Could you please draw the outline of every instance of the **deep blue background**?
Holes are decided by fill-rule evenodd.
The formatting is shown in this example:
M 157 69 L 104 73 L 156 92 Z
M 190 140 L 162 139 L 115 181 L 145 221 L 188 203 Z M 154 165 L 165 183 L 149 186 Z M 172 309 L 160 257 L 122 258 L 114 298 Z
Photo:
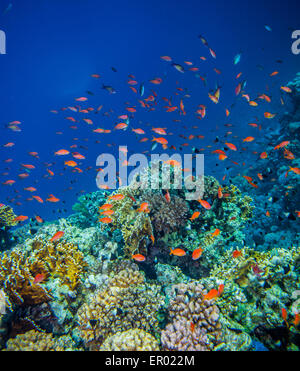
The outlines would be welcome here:
M 69 122 L 63 117 L 73 116 L 71 112 L 54 115 L 49 110 L 75 105 L 74 97 L 86 96 L 86 90 L 91 90 L 96 94 L 89 100 L 94 107 L 103 104 L 106 111 L 111 108 L 118 114 L 124 113 L 124 102 L 129 101 L 138 106 L 135 94 L 130 91 L 127 84 L 128 74 L 133 73 L 139 82 L 162 76 L 164 83 L 160 87 L 147 83 L 144 98 L 151 94 L 151 88 L 158 92 L 160 96 L 170 97 L 175 90 L 177 81 L 181 87 L 187 88 L 192 97 L 185 102 L 187 110 L 198 104 L 207 104 L 207 118 L 201 122 L 187 118 L 186 126 L 199 125 L 201 129 L 196 134 L 204 134 L 208 140 L 193 143 L 199 146 L 210 144 L 218 133 L 209 131 L 228 122 L 236 124 L 234 133 L 238 135 L 254 134 L 244 122 L 251 122 L 256 114 L 249 115 L 249 106 L 241 104 L 233 110 L 229 120 L 225 120 L 224 109 L 234 102 L 235 75 L 243 71 L 243 78 L 247 79 L 247 92 L 252 96 L 266 92 L 266 83 L 271 87 L 276 80 L 277 87 L 290 81 L 299 70 L 300 55 L 294 56 L 291 52 L 291 30 L 300 29 L 300 10 L 299 1 L 194 1 L 154 0 L 150 1 L 42 0 L 11 1 L 13 8 L 5 12 L 10 1 L 0 1 L 0 28 L 7 33 L 7 55 L 0 55 L 0 145 L 11 141 L 17 144 L 12 148 L 0 148 L 0 173 L 10 172 L 8 176 L 1 176 L 1 183 L 8 179 L 16 179 L 17 183 L 12 187 L 0 186 L 0 202 L 7 203 L 6 197 L 15 198 L 15 190 L 20 191 L 22 206 L 14 206 L 18 214 L 30 215 L 34 212 L 46 218 L 56 218 L 52 211 L 54 205 L 23 201 L 31 194 L 23 191 L 23 187 L 32 186 L 38 188 L 37 194 L 45 199 L 50 193 L 66 201 L 66 205 L 54 206 L 70 209 L 80 190 L 91 191 L 96 190 L 95 177 L 95 163 L 97 155 L 108 150 L 107 143 L 127 144 L 130 150 L 149 150 L 149 144 L 136 146 L 136 137 L 130 130 L 125 133 L 118 132 L 105 136 L 91 132 L 97 127 L 112 128 L 116 120 L 101 116 L 89 116 L 95 121 L 94 128 L 81 123 L 77 131 L 68 130 Z M 63 159 L 52 156 L 55 151 L 62 148 L 68 149 L 76 136 L 81 144 L 89 148 L 77 150 L 88 157 L 80 167 L 94 166 L 92 170 L 78 175 L 63 169 Z M 175 126 L 170 119 L 155 112 L 148 114 L 142 112 L 131 122 L 132 127 L 143 127 L 150 138 L 151 131 L 145 125 L 146 121 L 155 126 L 168 127 L 168 131 L 188 134 L 180 125 Z M 163 55 L 170 55 L 176 62 L 184 65 L 184 61 L 193 61 L 207 77 L 208 85 L 206 89 L 193 72 L 181 74 L 159 58 Z M 216 106 L 206 98 L 208 89 L 215 89 L 217 82 L 222 86 L 221 97 L 222 107 Z M 37 166 L 28 179 L 22 181 L 17 178 L 20 163 L 32 163 Z M 213 60 L 198 38 L 199 34 L 203 34 L 217 54 L 217 59 Z M 51 167 L 56 175 L 52 180 L 41 178 L 46 172 L 43 162 L 57 162 Z M 14 120 L 21 120 L 22 132 L 16 133 L 5 128 L 6 123 Z M 101 89 L 102 83 L 111 85 L 119 92 L 113 96 Z M 275 92 L 269 111 L 279 112 L 278 99 Z M 241 50 L 243 56 L 238 66 L 233 66 L 233 57 Z M 40 162 L 27 155 L 28 151 L 37 151 L 40 155 Z M 276 69 L 281 73 L 272 80 L 267 75 Z M 99 82 L 89 76 L 93 73 L 98 73 L 102 76 Z M 170 144 L 178 145 L 184 141 L 176 136 Z M 72 179 L 77 179 L 72 190 L 66 191 Z M 212 71 L 213 67 L 220 69 L 223 75 L 218 76 Z M 13 164 L 2 163 L 6 158 L 14 158 Z M 202 55 L 208 58 L 205 63 L 198 58 Z M 263 25 L 270 25 L 272 32 L 266 30 Z M 283 59 L 283 64 L 275 63 L 277 59 Z M 63 131 L 64 135 L 55 135 L 56 131 Z M 257 68 L 258 63 L 264 67 L 263 71 Z M 101 140 L 101 144 L 95 144 L 96 139 Z M 111 71 L 112 65 L 118 72 Z

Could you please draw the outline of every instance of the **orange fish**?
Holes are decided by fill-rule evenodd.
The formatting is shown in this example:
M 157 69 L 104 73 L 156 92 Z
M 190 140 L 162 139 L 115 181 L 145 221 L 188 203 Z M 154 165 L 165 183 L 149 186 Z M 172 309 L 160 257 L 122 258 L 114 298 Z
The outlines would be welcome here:
M 219 160 L 223 160 L 222 161 L 226 159 L 228 157 L 226 155 L 220 154 L 219 156 Z
M 198 211 L 194 212 L 190 219 L 191 220 L 193 220 L 199 217 L 200 213 L 201 212 Z
M 68 155 L 70 152 L 67 150 L 61 149 L 63 150 L 60 150 L 56 152 L 55 151 L 55 155 Z
M 42 223 L 45 221 L 39 216 L 37 215 L 36 214 L 35 218 L 37 222 L 41 224 Z
M 142 262 L 146 260 L 145 256 L 140 254 L 134 254 L 136 255 L 132 255 L 132 259 L 136 260 L 134 261 Z
M 108 216 L 115 214 L 114 213 L 114 211 L 112 210 L 106 210 L 104 211 L 103 212 L 102 210 L 101 215 Z
M 155 141 L 160 144 L 168 144 L 168 142 L 165 138 L 161 137 L 157 138 L 153 137 L 152 141 Z
M 300 322 L 300 317 L 299 313 L 295 313 L 295 315 L 293 323 L 295 326 L 298 326 Z
M 223 196 L 222 189 L 220 185 L 218 188 L 218 197 L 220 200 Z
M 64 164 L 70 167 L 74 167 L 78 165 L 77 164 L 76 162 L 71 160 L 72 161 L 65 161 Z
M 220 233 L 220 229 L 217 228 L 212 234 L 212 237 L 215 237 L 219 235 Z
M 263 180 L 264 179 L 261 173 L 257 173 L 258 178 L 261 180 Z
M 50 196 L 49 194 L 50 197 L 46 199 L 46 201 L 55 203 L 60 201 L 61 200 L 55 197 L 55 196 L 51 194 Z
M 264 114 L 265 118 L 271 119 L 275 117 L 276 115 L 277 114 L 268 113 L 270 112 L 265 112 Z
M 195 326 L 194 322 L 191 322 L 190 327 L 191 332 L 194 332 L 195 328 Z
M 233 258 L 236 258 L 242 256 L 242 252 L 238 250 L 234 250 L 232 254 Z
M 285 86 L 281 86 L 280 89 L 288 93 L 291 93 L 292 91 L 289 87 Z
M 34 279 L 33 284 L 36 284 L 41 282 L 45 280 L 46 277 L 45 274 L 41 273 L 43 274 L 37 274 Z
M 243 142 L 252 142 L 255 138 L 251 136 L 249 136 L 245 138 L 244 137 Z
M 225 142 L 226 145 L 232 150 L 237 151 L 237 148 L 234 144 Z
M 19 217 L 18 215 L 15 219 L 14 217 L 14 221 L 22 222 L 28 219 L 28 216 L 19 215 Z
M 37 189 L 33 187 L 28 187 L 26 188 L 23 189 L 30 192 L 34 192 L 38 190 Z
M 287 318 L 287 311 L 284 307 L 283 309 L 282 307 L 281 312 L 282 317 L 288 327 Z
M 99 210 L 105 210 L 105 211 L 110 209 L 114 206 L 111 204 L 106 204 L 102 205 L 100 208 L 99 206 Z
M 192 254 L 192 259 L 195 260 L 199 259 L 201 257 L 203 250 L 202 248 L 197 248 L 199 249 L 194 250 Z
M 138 212 L 142 212 L 149 213 L 150 211 L 148 207 L 149 205 L 149 203 L 145 202 L 143 202 L 137 210 Z
M 291 168 L 287 171 L 290 172 L 288 171 L 293 171 L 295 174 L 300 175 L 300 168 L 294 167 L 289 167 Z
M 117 130 L 123 129 L 126 129 L 128 126 L 128 124 L 124 123 L 120 123 L 118 124 L 113 128 Z
M 105 218 L 101 218 L 100 217 L 99 222 L 106 224 L 108 224 L 112 222 L 112 219 L 108 217 L 103 217 Z
M 165 196 L 164 196 L 167 202 L 170 203 L 171 199 L 170 195 L 168 190 L 167 189 Z
M 126 197 L 122 194 L 115 194 L 117 195 L 113 195 L 109 197 L 108 198 L 108 199 L 116 201 L 117 199 L 118 201 L 123 199 Z
M 262 159 L 266 159 L 268 156 L 266 152 L 262 152 L 260 155 L 261 160 Z
M 216 298 L 218 295 L 218 291 L 216 289 L 212 289 L 205 295 L 204 296 L 204 300 L 210 300 Z
M 204 207 L 204 208 L 208 210 L 211 209 L 211 205 L 206 201 L 201 199 L 197 201 Z
M 137 134 L 142 135 L 140 134 L 145 134 L 145 131 L 139 128 L 135 129 L 133 129 L 131 130 Z
M 218 296 L 221 296 L 223 294 L 224 290 L 224 284 L 220 284 L 218 287 Z
M 64 233 L 63 231 L 60 231 L 56 232 L 52 238 L 51 237 L 50 241 L 53 242 L 57 241 L 63 237 Z
M 39 203 L 43 203 L 44 202 L 42 198 L 38 196 L 35 195 L 31 196 L 39 202 Z
M 289 141 L 284 141 L 274 147 L 275 150 L 282 148 L 286 146 L 291 142 Z
M 285 148 L 284 149 L 284 158 L 292 160 L 296 158 L 295 157 L 293 153 Z
M 186 253 L 183 249 L 177 248 L 174 249 L 170 248 L 170 255 L 172 255 L 176 256 L 181 257 L 186 255 Z

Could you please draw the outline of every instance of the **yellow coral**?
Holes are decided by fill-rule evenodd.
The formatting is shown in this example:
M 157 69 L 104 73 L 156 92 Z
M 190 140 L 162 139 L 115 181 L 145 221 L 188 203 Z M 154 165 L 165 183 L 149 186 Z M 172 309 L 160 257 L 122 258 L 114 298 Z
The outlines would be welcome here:
M 13 249 L 9 254 L 5 252 L 0 258 L 0 289 L 2 288 L 8 299 L 8 308 L 12 310 L 12 304 L 21 305 L 34 305 L 46 302 L 52 299 L 50 292 L 41 284 L 34 283 L 34 279 L 37 274 L 43 274 L 46 280 L 49 277 L 58 277 L 62 284 L 67 284 L 72 291 L 79 285 L 80 277 L 83 272 L 86 265 L 83 259 L 83 255 L 75 245 L 63 242 L 54 244 L 50 242 L 45 242 L 41 240 L 34 240 L 32 244 L 32 250 L 28 253 L 17 248 Z
M 42 272 L 54 277 L 58 277 L 62 283 L 68 285 L 71 290 L 75 290 L 80 281 L 80 277 L 84 270 L 87 264 L 85 262 L 83 253 L 79 251 L 77 246 L 71 243 L 63 242 L 56 243 L 46 242 L 38 239 L 33 241 L 32 248 L 33 250 L 30 257 L 32 264 L 32 269 L 35 275 Z
M 31 264 L 25 254 L 18 249 L 13 249 L 10 254 L 4 253 L 0 259 L 0 285 L 8 299 L 7 302 L 10 310 L 13 304 L 22 305 L 32 305 L 37 304 L 51 300 L 51 297 L 48 291 L 39 284 L 33 284 L 33 275 L 31 269 Z
M 156 339 L 150 334 L 140 329 L 130 329 L 130 330 L 117 333 L 107 338 L 104 342 L 100 349 L 102 351 L 159 351 L 159 345 Z
M 14 219 L 17 217 L 14 213 L 12 208 L 4 205 L 0 207 L 0 226 L 9 227 L 15 226 L 19 223 Z
M 45 333 L 36 331 L 37 330 L 32 330 L 23 334 L 17 335 L 15 339 L 8 339 L 6 349 L 3 351 L 57 351 L 74 350 L 73 347 L 74 345 L 71 339 L 67 336 L 63 336 L 59 338 L 54 338 L 52 334 Z
M 91 350 L 98 350 L 103 342 L 107 337 L 116 333 L 135 328 L 142 329 L 153 334 L 158 333 L 159 329 L 158 321 L 155 315 L 156 311 L 162 306 L 163 300 L 159 292 L 159 288 L 156 286 L 146 285 L 143 281 L 143 274 L 128 269 L 127 272 L 121 271 L 114 277 L 110 278 L 105 288 L 92 295 L 88 303 L 86 303 L 78 310 L 78 320 L 80 333 L 87 347 Z

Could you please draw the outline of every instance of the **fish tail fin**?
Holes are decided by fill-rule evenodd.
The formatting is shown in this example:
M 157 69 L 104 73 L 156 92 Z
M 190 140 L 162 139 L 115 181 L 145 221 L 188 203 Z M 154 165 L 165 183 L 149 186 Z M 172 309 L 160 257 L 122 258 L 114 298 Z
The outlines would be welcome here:
M 170 248 L 170 254 L 168 255 L 172 255 L 173 254 L 173 250 L 174 249 Z

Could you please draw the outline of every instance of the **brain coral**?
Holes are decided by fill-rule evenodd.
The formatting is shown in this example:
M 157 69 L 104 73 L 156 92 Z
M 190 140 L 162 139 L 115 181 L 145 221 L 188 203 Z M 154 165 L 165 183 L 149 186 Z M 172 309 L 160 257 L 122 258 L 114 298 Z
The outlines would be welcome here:
M 122 332 L 118 332 L 115 334 L 106 338 L 100 349 L 102 351 L 159 351 L 159 346 L 158 341 L 150 334 L 140 329 L 132 329 Z
M 134 328 L 138 328 L 154 334 L 159 332 L 158 321 L 156 317 L 156 313 L 163 304 L 163 299 L 159 292 L 160 288 L 155 285 L 149 285 L 144 283 L 142 273 L 129 270 L 125 272 L 121 271 L 116 275 L 111 277 L 106 286 L 103 290 L 97 292 L 91 296 L 89 301 L 80 308 L 77 314 L 80 334 L 86 346 L 92 350 L 99 350 L 100 346 L 108 336 Z
M 217 345 L 221 343 L 221 324 L 219 320 L 219 310 L 212 300 L 204 300 L 203 296 L 206 292 L 202 285 L 195 283 L 185 284 L 181 283 L 173 286 L 173 289 L 176 295 L 170 302 L 169 307 L 169 315 L 173 322 L 168 324 L 161 334 L 161 341 L 164 350 L 186 351 L 197 350 L 195 351 L 211 350 Z

